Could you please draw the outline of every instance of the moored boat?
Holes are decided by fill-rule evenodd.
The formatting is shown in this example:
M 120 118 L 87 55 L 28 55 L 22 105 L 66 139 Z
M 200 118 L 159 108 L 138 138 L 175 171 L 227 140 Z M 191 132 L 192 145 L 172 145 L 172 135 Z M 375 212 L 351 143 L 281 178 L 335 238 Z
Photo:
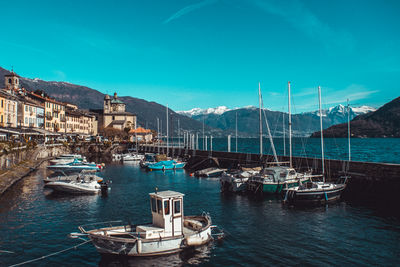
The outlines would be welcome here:
M 75 159 L 73 162 L 65 164 L 59 164 L 47 166 L 47 168 L 51 170 L 62 171 L 71 172 L 71 171 L 75 172 L 79 172 L 83 170 L 93 170 L 98 171 L 102 170 L 104 166 L 103 164 L 89 163 L 85 162 L 81 162 Z
M 126 225 L 102 227 L 91 230 L 87 228 L 98 224 L 82 226 L 78 227 L 82 234 L 72 233 L 71 237 L 88 236 L 99 253 L 106 254 L 113 254 L 131 256 L 151 256 L 175 253 L 189 247 L 204 245 L 212 240 L 212 228 L 210 216 L 206 214 L 195 216 L 184 216 L 183 201 L 184 194 L 172 191 L 163 191 L 149 194 L 152 217 L 152 223 L 136 225 Z
M 73 194 L 97 194 L 106 189 L 107 188 L 107 184 L 106 183 L 100 184 L 96 181 L 87 181 L 83 180 L 77 181 L 67 180 L 63 181 L 62 180 L 58 181 L 54 181 L 46 183 L 44 187 L 52 189 L 54 191 Z
M 194 176 L 199 177 L 218 177 L 222 175 L 227 169 L 223 169 L 212 167 L 210 168 L 208 168 L 194 172 Z
M 234 193 L 242 192 L 246 191 L 249 178 L 259 172 L 257 171 L 237 171 L 235 172 L 231 172 L 229 173 L 225 172 L 221 175 L 220 180 L 221 188 L 221 192 L 236 192 Z
M 103 178 L 94 174 L 97 171 L 86 171 L 84 170 L 79 173 L 75 174 L 68 175 L 60 170 L 52 175 L 45 178 L 43 180 L 45 184 L 50 182 L 61 181 L 79 181 L 83 179 L 83 180 L 88 181 L 96 181 L 100 184 L 103 180 Z
M 122 158 L 122 159 L 124 162 L 129 161 L 139 161 L 144 159 L 144 155 L 136 154 L 127 154 L 129 155 L 124 155 Z
M 145 167 L 149 170 L 168 170 L 183 169 L 185 166 L 186 162 L 182 162 L 173 160 L 163 160 L 165 161 L 160 161 L 155 163 L 149 164 Z
M 302 183 L 310 180 L 312 176 L 311 172 L 299 173 L 293 168 L 285 166 L 272 166 L 263 169 L 260 173 L 250 178 L 248 187 L 250 191 L 256 192 L 271 193 L 281 193 L 283 189 L 298 186 Z

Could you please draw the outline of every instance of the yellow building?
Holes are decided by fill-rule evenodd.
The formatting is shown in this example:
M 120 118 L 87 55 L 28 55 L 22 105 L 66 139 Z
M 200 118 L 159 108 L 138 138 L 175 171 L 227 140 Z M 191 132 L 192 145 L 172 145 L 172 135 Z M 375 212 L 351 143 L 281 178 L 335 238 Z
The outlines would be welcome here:
M 8 93 L 8 92 L 3 90 L 0 94 L 4 100 L 3 104 L 3 120 L 2 127 L 11 127 L 16 128 L 17 126 L 17 120 L 18 102 L 16 97 L 12 94 Z M 0 105 L 1 107 L 1 103 L 0 101 Z M 1 118 L 0 116 L 0 120 L 1 122 Z
M 61 133 L 65 132 L 65 126 L 66 122 L 65 113 L 65 105 L 62 103 L 46 97 L 45 102 L 45 129 L 52 132 Z

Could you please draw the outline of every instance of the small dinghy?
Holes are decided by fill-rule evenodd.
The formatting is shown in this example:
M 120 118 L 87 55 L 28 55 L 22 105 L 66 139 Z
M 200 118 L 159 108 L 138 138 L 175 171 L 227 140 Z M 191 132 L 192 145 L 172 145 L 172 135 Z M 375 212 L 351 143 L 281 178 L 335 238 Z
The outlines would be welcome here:
M 152 223 L 136 225 L 128 225 L 112 226 L 112 222 L 100 223 L 109 226 L 90 230 L 88 227 L 100 224 L 94 224 L 78 227 L 81 233 L 71 233 L 71 237 L 77 237 L 88 236 L 99 253 L 106 254 L 113 254 L 131 256 L 152 256 L 169 254 L 179 252 L 185 248 L 203 245 L 212 240 L 212 228 L 210 216 L 206 214 L 195 216 L 184 216 L 183 211 L 183 198 L 184 194 L 172 191 L 164 191 L 160 192 L 150 193 L 150 200 L 152 216 Z

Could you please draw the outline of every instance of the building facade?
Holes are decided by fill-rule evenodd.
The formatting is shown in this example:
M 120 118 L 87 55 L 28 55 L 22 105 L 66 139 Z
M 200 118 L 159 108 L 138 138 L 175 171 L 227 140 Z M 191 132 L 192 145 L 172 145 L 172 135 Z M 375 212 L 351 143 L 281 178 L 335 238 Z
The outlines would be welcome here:
M 114 97 L 111 99 L 109 95 L 106 95 L 104 99 L 103 116 L 102 115 L 103 122 L 102 127 L 106 128 L 110 127 L 122 130 L 127 129 L 125 128 L 132 129 L 136 129 L 137 121 L 136 115 L 128 112 L 126 112 L 126 108 L 125 104 L 117 97 L 117 93 L 114 93 Z

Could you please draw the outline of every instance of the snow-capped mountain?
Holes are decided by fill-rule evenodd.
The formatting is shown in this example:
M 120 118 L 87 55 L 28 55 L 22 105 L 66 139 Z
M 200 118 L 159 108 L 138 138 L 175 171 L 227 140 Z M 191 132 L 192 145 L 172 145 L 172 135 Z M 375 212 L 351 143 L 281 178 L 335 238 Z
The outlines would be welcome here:
M 224 106 L 218 106 L 220 107 L 203 109 L 199 108 L 194 108 L 190 110 L 186 111 L 177 111 L 177 113 L 191 117 L 200 115 L 204 115 L 213 114 L 220 115 L 226 112 L 232 110 Z
M 184 111 L 177 111 L 178 114 L 184 115 L 189 117 L 193 117 L 201 115 L 211 115 L 209 114 L 221 115 L 226 112 L 233 110 L 245 109 L 250 110 L 256 110 L 259 108 L 251 105 L 249 106 L 242 107 L 238 108 L 230 109 L 225 106 L 219 106 L 215 108 L 210 108 L 204 109 L 198 108 L 194 108 L 190 110 Z M 269 110 L 267 109 L 265 108 L 265 110 Z
M 334 117 L 338 117 L 341 119 L 345 117 L 347 118 L 347 107 L 344 106 L 340 104 L 339 105 L 323 110 L 322 111 L 322 116 L 325 117 L 329 117 L 334 120 Z M 350 119 L 352 119 L 357 116 L 371 112 L 376 111 L 376 109 L 372 107 L 366 106 L 362 106 L 358 107 L 350 107 Z M 319 111 L 314 111 L 310 112 L 307 112 L 301 113 L 305 115 L 310 114 L 314 115 L 319 116 Z
M 202 122 L 204 121 L 206 125 L 226 131 L 234 131 L 237 117 L 238 124 L 238 128 L 242 135 L 255 135 L 258 133 L 259 113 L 257 107 L 252 106 L 230 109 L 224 106 L 219 106 L 221 107 L 204 109 L 197 108 L 186 111 L 178 112 L 181 114 Z M 293 133 L 297 136 L 307 136 L 319 129 L 319 111 L 313 111 L 292 115 L 292 125 Z M 347 122 L 347 107 L 342 105 L 338 105 L 322 111 L 323 115 L 323 127 L 326 128 L 333 125 Z M 282 125 L 287 123 L 287 113 L 284 117 L 282 112 L 265 109 L 265 113 L 268 119 L 271 129 L 273 129 L 273 135 L 278 136 L 282 134 Z M 376 109 L 362 105 L 361 107 L 351 107 L 350 114 L 350 119 L 363 114 L 374 111 Z M 286 122 L 282 122 L 282 118 L 286 118 Z

